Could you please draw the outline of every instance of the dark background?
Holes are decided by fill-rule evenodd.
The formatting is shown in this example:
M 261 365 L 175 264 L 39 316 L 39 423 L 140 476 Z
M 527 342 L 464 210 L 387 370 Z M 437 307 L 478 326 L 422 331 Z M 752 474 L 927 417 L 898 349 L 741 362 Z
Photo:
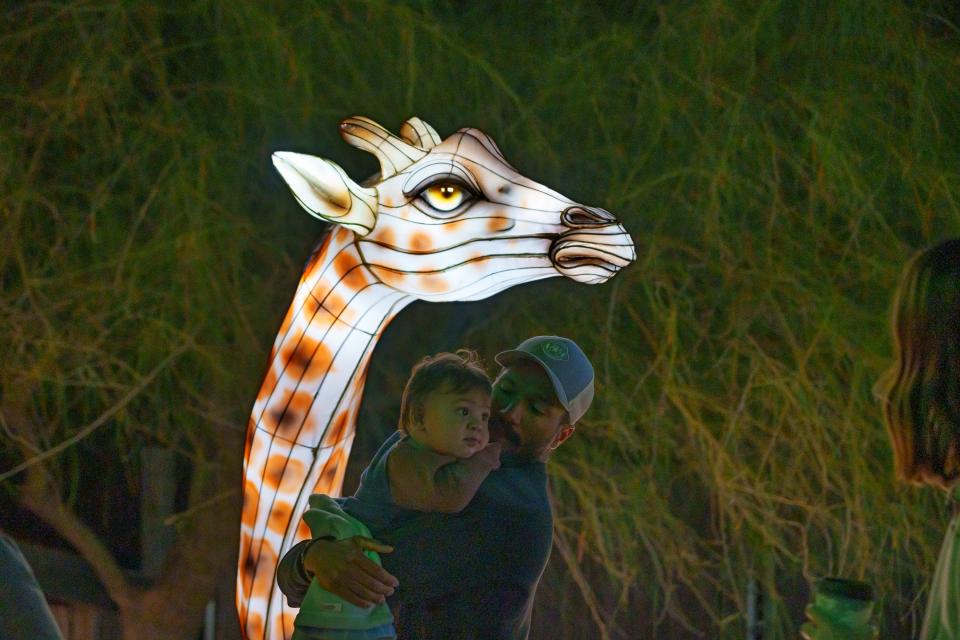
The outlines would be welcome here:
M 477 304 L 413 304 L 394 322 L 375 353 L 346 490 L 395 419 L 408 367 L 426 353 L 468 345 L 487 357 L 536 332 L 569 335 L 589 353 L 598 371 L 598 402 L 549 466 L 557 519 L 553 558 L 539 590 L 533 638 L 742 638 L 749 581 L 764 593 L 765 638 L 795 637 L 811 580 L 825 574 L 861 578 L 875 585 L 884 638 L 910 638 L 922 614 L 930 574 L 948 515 L 941 493 L 895 483 L 874 386 L 889 363 L 888 305 L 899 268 L 914 250 L 960 231 L 960 14 L 952 2 L 675 2 L 662 4 L 375 2 L 102 2 L 5 3 L 0 14 L 0 526 L 23 540 L 75 550 L 90 563 L 124 620 L 143 637 L 195 637 L 209 594 L 230 588 L 236 556 L 243 431 L 275 333 L 321 225 L 299 208 L 268 161 L 273 150 L 299 151 L 332 159 L 358 181 L 377 170 L 373 158 L 341 142 L 336 124 L 347 115 L 367 115 L 392 130 L 416 114 L 445 136 L 466 125 L 488 132 L 519 171 L 578 200 L 614 211 L 635 239 L 638 261 L 606 285 L 589 287 L 558 279 L 522 286 Z M 172 451 L 176 540 L 159 578 L 140 577 L 144 451 Z M 182 587 L 185 575 L 200 584 L 195 593 Z

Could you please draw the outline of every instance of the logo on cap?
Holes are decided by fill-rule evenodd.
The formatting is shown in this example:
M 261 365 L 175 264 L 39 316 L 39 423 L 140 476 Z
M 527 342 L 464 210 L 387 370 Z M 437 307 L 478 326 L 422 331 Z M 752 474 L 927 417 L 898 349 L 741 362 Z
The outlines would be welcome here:
M 546 341 L 541 346 L 541 351 L 548 357 L 554 360 L 561 361 L 567 361 L 569 358 L 569 350 L 567 345 L 561 342 L 555 341 Z

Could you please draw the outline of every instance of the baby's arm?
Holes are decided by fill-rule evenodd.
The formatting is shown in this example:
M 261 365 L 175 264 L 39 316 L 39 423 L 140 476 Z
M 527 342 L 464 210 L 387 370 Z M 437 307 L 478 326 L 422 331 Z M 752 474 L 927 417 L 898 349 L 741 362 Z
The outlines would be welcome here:
M 399 443 L 390 454 L 387 461 L 387 471 L 392 498 L 396 505 L 402 508 L 432 512 L 455 513 L 461 511 L 471 501 L 480 485 L 492 470 L 499 468 L 500 442 L 491 442 L 487 447 L 467 459 L 459 459 L 453 456 L 439 454 L 428 449 L 413 447 L 406 443 Z

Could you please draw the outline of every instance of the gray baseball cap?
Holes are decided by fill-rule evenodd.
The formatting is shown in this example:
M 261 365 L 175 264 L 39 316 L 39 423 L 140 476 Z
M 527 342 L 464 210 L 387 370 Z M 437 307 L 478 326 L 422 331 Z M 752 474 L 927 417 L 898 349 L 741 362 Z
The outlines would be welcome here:
M 524 341 L 514 349 L 501 352 L 494 357 L 501 366 L 508 366 L 518 358 L 532 360 L 540 364 L 546 372 L 553 386 L 560 404 L 569 412 L 571 424 L 576 423 L 587 411 L 594 396 L 594 370 L 589 360 L 577 344 L 568 338 L 553 336 L 535 336 Z

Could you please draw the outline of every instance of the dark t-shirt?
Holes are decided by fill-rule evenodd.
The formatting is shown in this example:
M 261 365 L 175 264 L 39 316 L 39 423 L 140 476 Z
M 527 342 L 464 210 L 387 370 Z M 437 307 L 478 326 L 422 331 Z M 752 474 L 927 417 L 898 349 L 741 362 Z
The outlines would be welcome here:
M 504 458 L 501 468 L 492 472 L 481 486 L 472 502 L 459 514 L 424 513 L 393 530 L 372 533 L 379 539 L 396 547 L 392 553 L 382 555 L 383 567 L 398 578 L 400 586 L 390 601 L 402 604 L 398 629 L 404 638 L 527 638 L 534 594 L 550 552 L 552 540 L 552 515 L 546 491 L 546 466 L 540 462 L 524 463 Z
M 552 541 L 552 513 L 547 494 L 546 464 L 503 455 L 500 469 L 492 471 L 480 487 L 472 502 L 461 513 L 449 514 L 412 512 L 398 524 L 384 529 L 369 527 L 376 538 L 395 547 L 392 553 L 381 555 L 384 568 L 399 580 L 400 586 L 389 600 L 391 606 L 399 606 L 398 638 L 423 640 L 455 638 L 498 639 L 527 638 L 534 594 L 550 552 Z M 289 569 L 294 563 L 282 562 L 278 574 L 280 585 L 292 602 L 298 599 L 290 591 Z M 399 434 L 389 437 L 374 457 L 371 466 L 391 447 Z M 352 512 L 349 499 L 344 499 L 344 509 Z

